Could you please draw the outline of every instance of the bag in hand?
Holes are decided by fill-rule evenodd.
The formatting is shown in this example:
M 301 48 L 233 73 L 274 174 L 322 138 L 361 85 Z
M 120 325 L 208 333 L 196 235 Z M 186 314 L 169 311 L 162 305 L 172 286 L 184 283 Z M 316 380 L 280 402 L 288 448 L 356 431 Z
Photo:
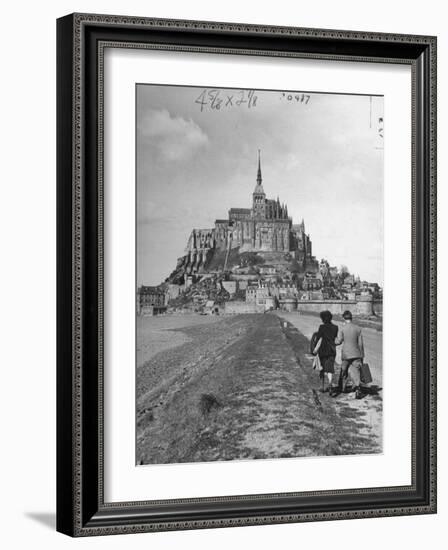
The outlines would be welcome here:
M 321 340 L 318 336 L 318 332 L 314 332 L 311 338 L 310 343 L 310 352 L 313 356 L 314 355 L 316 354 L 318 349 L 318 345 Z
M 323 368 L 318 354 L 317 353 L 313 359 L 313 369 L 318 371 L 319 372 L 323 370 Z
M 370 384 L 373 380 L 370 369 L 369 365 L 367 363 L 363 363 L 360 368 L 360 377 L 361 383 L 366 384 Z

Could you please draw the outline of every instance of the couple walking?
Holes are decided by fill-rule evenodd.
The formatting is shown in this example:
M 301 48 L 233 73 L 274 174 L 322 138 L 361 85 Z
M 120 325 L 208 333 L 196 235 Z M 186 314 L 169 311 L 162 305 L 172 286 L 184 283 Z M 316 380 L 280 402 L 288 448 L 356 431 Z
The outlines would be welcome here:
M 349 370 L 352 366 L 351 375 L 354 380 L 356 388 L 356 398 L 362 398 L 363 394 L 361 380 L 361 368 L 363 364 L 364 354 L 363 338 L 361 328 L 352 322 L 352 313 L 348 310 L 343 313 L 344 324 L 341 328 L 332 323 L 332 315 L 330 311 L 322 311 L 320 315 L 322 322 L 317 332 L 312 338 L 317 343 L 313 351 L 320 359 L 321 367 L 320 374 L 322 382 L 322 392 L 325 388 L 325 374 L 328 378 L 330 395 L 335 396 L 341 392 L 345 392 L 348 380 Z M 334 367 L 337 345 L 342 345 L 341 362 L 341 369 L 337 388 L 333 384 Z

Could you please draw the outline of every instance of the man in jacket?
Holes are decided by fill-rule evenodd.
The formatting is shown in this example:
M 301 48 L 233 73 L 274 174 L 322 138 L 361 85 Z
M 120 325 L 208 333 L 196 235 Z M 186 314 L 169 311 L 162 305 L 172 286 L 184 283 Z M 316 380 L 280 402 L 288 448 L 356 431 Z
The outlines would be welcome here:
M 364 348 L 361 328 L 352 322 L 352 313 L 348 310 L 343 313 L 344 325 L 340 327 L 338 335 L 335 341 L 336 345 L 342 344 L 341 363 L 341 370 L 339 380 L 339 387 L 342 392 L 346 391 L 349 368 L 353 367 L 351 373 L 356 386 L 356 398 L 360 399 L 363 395 L 361 385 L 360 374 L 360 370 L 363 363 L 364 355 Z

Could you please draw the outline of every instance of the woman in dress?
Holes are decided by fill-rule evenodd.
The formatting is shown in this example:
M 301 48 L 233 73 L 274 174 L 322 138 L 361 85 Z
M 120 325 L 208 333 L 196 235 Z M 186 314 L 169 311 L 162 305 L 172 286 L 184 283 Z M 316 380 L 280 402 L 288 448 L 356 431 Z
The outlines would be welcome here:
M 316 336 L 317 344 L 315 350 L 319 357 L 322 368 L 320 372 L 321 382 L 321 392 L 329 391 L 331 395 L 337 390 L 333 385 L 333 378 L 336 353 L 336 346 L 335 342 L 338 332 L 338 327 L 332 323 L 332 313 L 329 311 L 323 311 L 319 314 L 323 324 L 320 325 Z M 325 388 L 325 374 L 328 380 L 328 386 L 327 391 Z

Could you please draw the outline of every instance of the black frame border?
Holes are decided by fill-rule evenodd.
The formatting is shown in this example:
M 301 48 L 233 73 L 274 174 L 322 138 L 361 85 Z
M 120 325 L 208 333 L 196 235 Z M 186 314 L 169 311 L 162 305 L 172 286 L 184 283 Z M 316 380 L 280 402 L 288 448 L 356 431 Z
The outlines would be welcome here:
M 86 14 L 73 14 L 57 20 L 57 392 L 57 531 L 73 536 L 83 536 L 181 529 L 188 529 L 432 513 L 436 512 L 436 37 L 298 28 Z M 412 250 L 413 410 L 412 486 L 312 492 L 139 502 L 105 503 L 103 495 L 102 440 L 103 208 L 102 149 L 103 61 L 104 47 L 118 47 L 207 52 L 408 64 L 412 67 L 412 161 L 413 197 Z

